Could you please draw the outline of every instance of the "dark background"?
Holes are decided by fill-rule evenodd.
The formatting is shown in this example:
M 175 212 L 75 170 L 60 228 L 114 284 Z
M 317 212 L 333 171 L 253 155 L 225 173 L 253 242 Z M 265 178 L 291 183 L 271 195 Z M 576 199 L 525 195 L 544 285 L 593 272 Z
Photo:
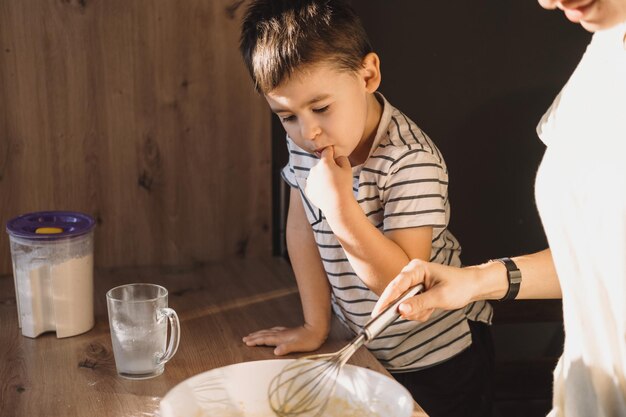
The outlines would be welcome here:
M 533 0 L 482 0 L 467 2 L 406 1 L 354 1 L 354 5 L 363 20 L 374 47 L 381 57 L 383 80 L 380 90 L 392 104 L 412 118 L 438 145 L 447 162 L 450 174 L 451 230 L 459 239 L 464 249 L 462 259 L 468 265 L 496 257 L 517 255 L 546 248 L 545 237 L 536 211 L 534 197 L 534 177 L 545 148 L 536 134 L 536 125 L 575 67 L 591 36 L 579 26 L 569 23 L 560 11 L 545 11 Z
M 380 90 L 390 102 L 418 124 L 440 148 L 448 165 L 450 181 L 449 191 L 452 211 L 450 228 L 463 246 L 462 260 L 466 264 L 480 263 L 495 257 L 518 255 L 543 249 L 547 244 L 535 206 L 534 193 L 535 175 L 545 148 L 535 132 L 540 119 L 571 74 L 589 42 L 590 34 L 579 26 L 569 23 L 560 11 L 545 11 L 533 0 L 479 0 L 468 2 L 433 2 L 406 0 L 380 1 L 360 1 L 351 2 L 362 19 L 374 48 L 381 58 L 382 80 Z M 284 131 L 275 117 L 273 123 L 273 153 L 275 202 L 279 204 L 280 179 L 278 173 L 286 161 Z M 280 248 L 278 235 L 274 245 Z

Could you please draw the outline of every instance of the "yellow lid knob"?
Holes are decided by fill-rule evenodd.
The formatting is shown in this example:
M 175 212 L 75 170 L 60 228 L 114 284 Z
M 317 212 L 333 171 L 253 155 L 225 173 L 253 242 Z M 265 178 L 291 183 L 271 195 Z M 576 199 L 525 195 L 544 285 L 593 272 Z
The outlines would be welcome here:
M 36 235 L 37 234 L 55 234 L 62 233 L 63 229 L 62 228 L 54 227 L 40 227 L 35 230 Z

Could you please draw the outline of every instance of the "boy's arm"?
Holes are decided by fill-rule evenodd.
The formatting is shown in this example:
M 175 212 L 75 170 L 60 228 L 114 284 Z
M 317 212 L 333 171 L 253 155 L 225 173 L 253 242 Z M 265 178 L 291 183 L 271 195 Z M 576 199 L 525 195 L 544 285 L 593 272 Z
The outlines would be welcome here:
M 277 327 L 255 331 L 242 339 L 249 346 L 265 345 L 270 346 L 276 346 L 274 353 L 279 356 L 292 352 L 306 352 L 318 349 L 326 339 L 329 332 L 331 311 L 330 302 L 330 289 L 310 224 L 307 219 L 302 200 L 298 189 L 292 187 L 290 195 L 290 203 L 287 224 L 287 244 L 301 299 L 304 317 L 304 324 L 295 328 Z
M 350 164 L 346 157 L 334 158 L 334 150 L 330 147 L 323 150 L 321 160 L 311 171 L 308 178 L 306 194 L 323 212 L 333 232 L 342 246 L 355 272 L 373 292 L 380 295 L 389 282 L 394 278 L 411 259 L 429 260 L 432 246 L 432 227 L 419 227 L 393 230 L 384 235 L 370 222 L 354 197 L 352 190 L 352 177 Z
M 424 227 L 396 230 L 383 234 L 370 222 L 356 200 L 354 198 L 345 200 L 340 209 L 327 211 L 326 218 L 333 231 L 343 248 L 355 272 L 374 293 L 380 295 L 388 284 L 402 269 L 412 259 L 420 259 L 428 261 L 430 257 L 432 244 L 432 227 Z
M 289 209 L 286 230 L 287 246 L 298 287 L 304 315 L 305 325 L 313 329 L 320 338 L 322 343 L 326 338 L 329 331 L 331 314 L 330 301 L 330 288 L 310 223 L 306 217 L 305 209 L 298 189 L 291 188 Z

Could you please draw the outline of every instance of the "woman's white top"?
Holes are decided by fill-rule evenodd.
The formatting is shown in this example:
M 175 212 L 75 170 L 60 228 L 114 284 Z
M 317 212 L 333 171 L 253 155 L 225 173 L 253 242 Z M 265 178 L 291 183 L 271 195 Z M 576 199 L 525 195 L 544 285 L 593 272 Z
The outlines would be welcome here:
M 587 417 L 626 416 L 626 49 L 625 44 L 626 22 L 614 28 L 596 33 L 577 68 L 539 124 L 538 133 L 547 148 L 537 175 L 536 194 L 538 208 L 553 256 L 562 289 L 565 336 L 564 351 L 555 371 L 553 409 L 548 416 Z

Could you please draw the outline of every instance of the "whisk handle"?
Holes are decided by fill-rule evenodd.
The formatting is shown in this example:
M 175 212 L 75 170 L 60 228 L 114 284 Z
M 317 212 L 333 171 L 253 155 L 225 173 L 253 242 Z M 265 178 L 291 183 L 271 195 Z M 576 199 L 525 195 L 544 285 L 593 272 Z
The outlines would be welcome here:
M 362 331 L 368 341 L 369 341 L 375 338 L 387 327 L 401 315 L 398 312 L 398 308 L 401 303 L 423 291 L 424 288 L 422 284 L 418 284 L 418 285 L 411 287 L 407 290 L 391 304 L 386 307 L 381 314 L 368 322 L 364 327 Z

